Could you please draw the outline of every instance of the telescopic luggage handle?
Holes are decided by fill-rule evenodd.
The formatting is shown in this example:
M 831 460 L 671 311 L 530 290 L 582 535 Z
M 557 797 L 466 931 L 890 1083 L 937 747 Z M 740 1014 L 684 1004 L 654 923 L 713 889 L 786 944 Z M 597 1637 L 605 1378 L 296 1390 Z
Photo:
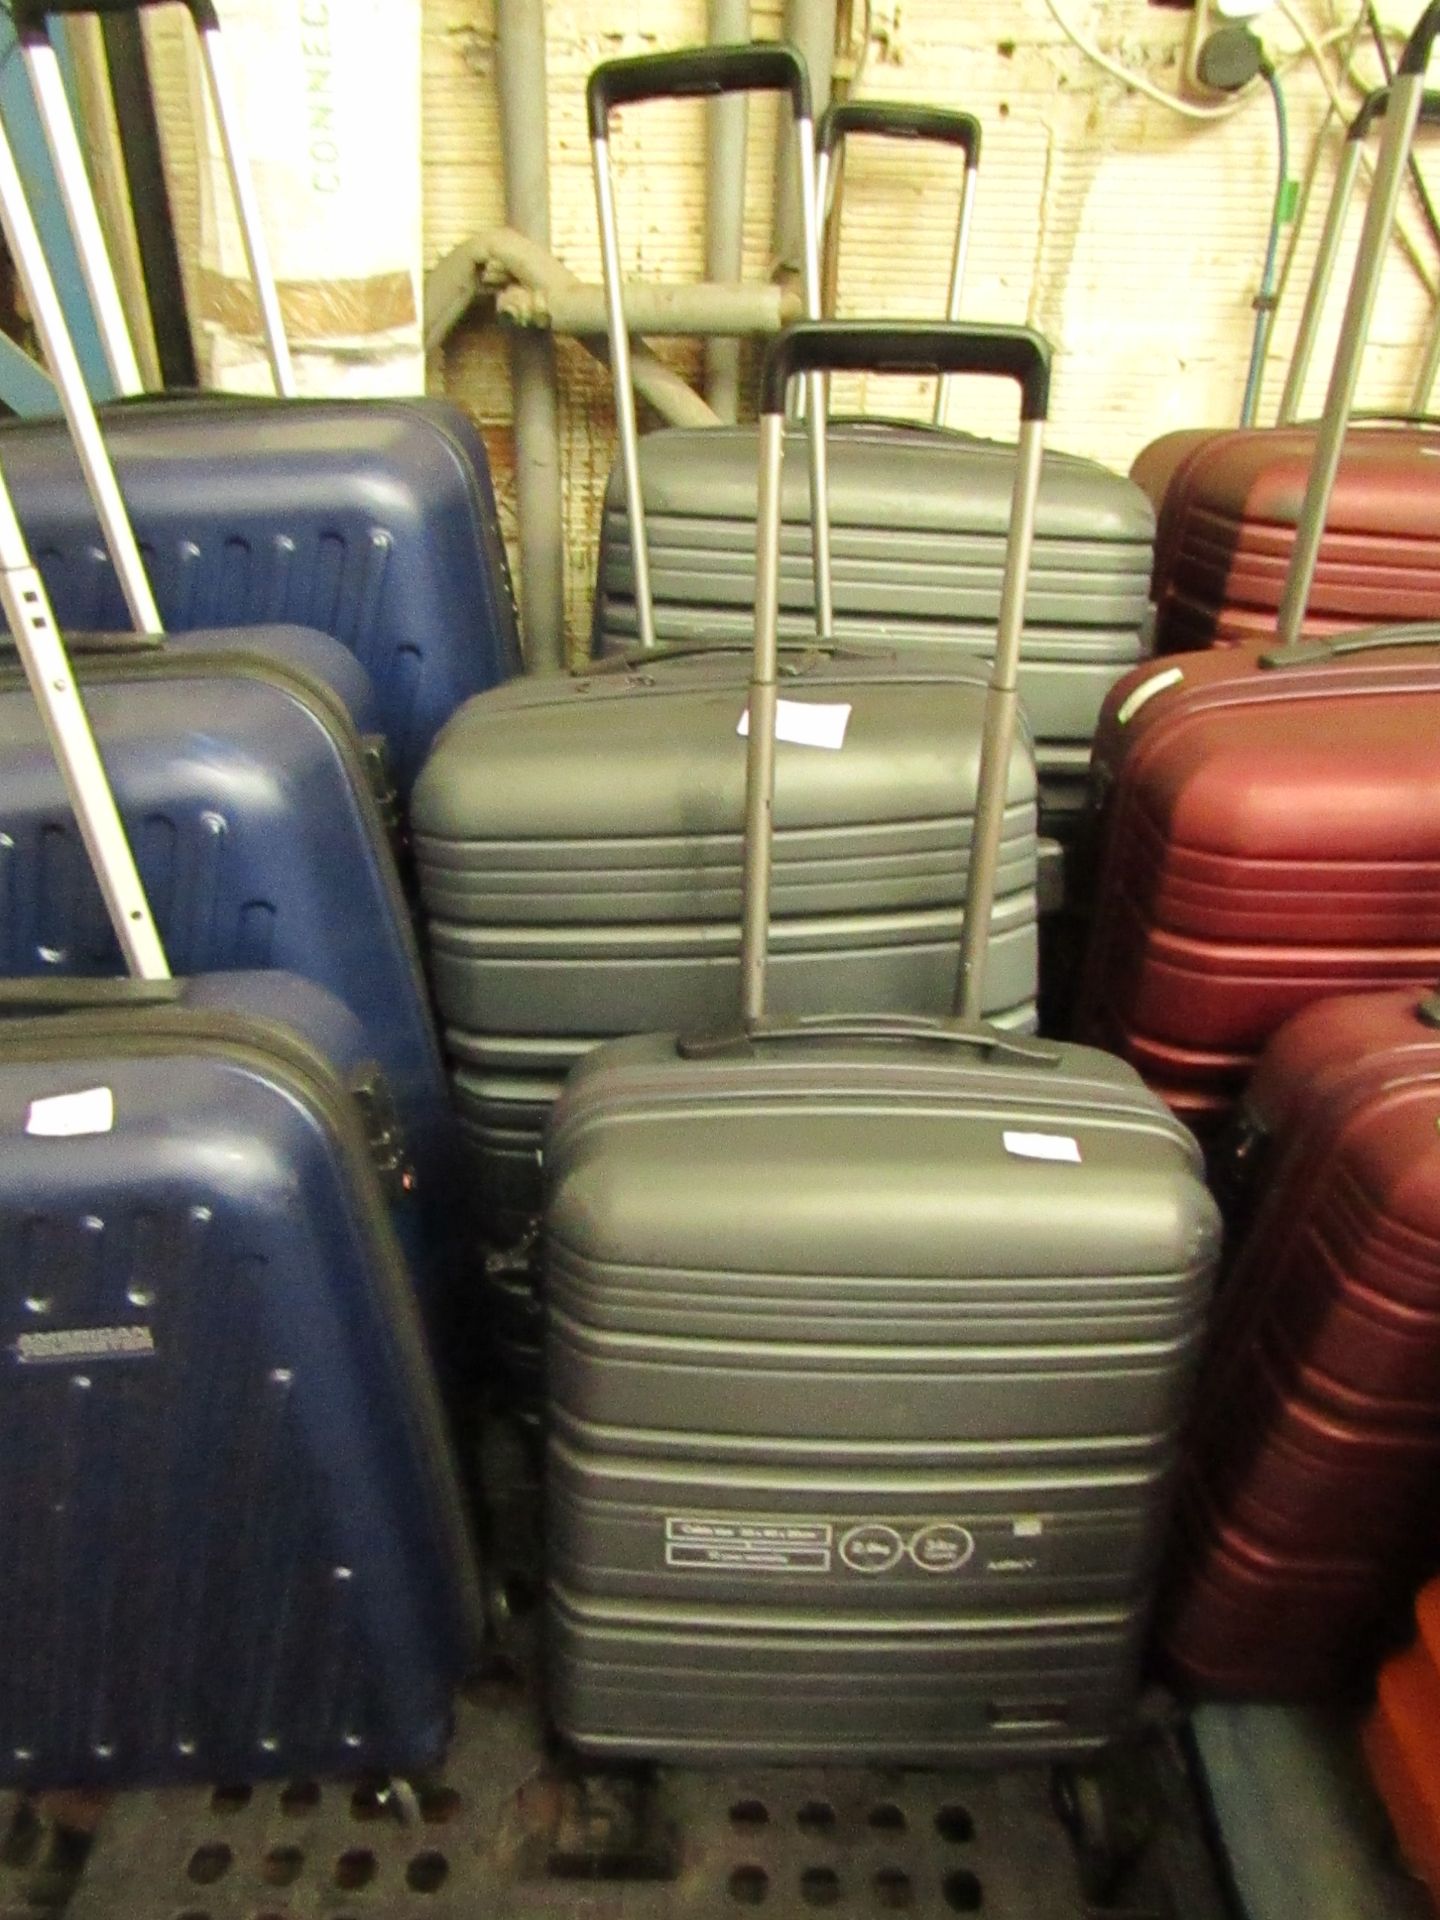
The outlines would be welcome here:
M 55 51 L 48 38 L 47 21 L 53 16 L 129 14 L 173 0 L 12 0 L 10 7 L 40 113 L 88 289 L 94 302 L 107 363 L 121 395 L 142 394 L 144 384 Z M 295 394 L 294 376 L 273 265 L 264 233 L 255 182 L 241 140 L 238 100 L 213 0 L 174 0 L 190 13 L 198 35 L 209 96 L 214 112 L 248 265 L 260 311 L 267 353 L 277 394 L 288 398 Z
M 131 619 L 138 633 L 160 633 L 161 621 L 115 472 L 107 451 L 8 137 L 0 122 L 0 219 L 27 297 L 46 362 L 54 375 L 71 435 Z
M 799 323 L 775 341 L 765 357 L 761 391 L 754 656 L 749 700 L 741 960 L 743 1025 L 752 1033 L 764 1020 L 773 851 L 784 396 L 791 378 L 804 373 L 852 371 L 995 376 L 1019 384 L 1021 422 L 994 662 L 990 675 L 954 1010 L 963 1022 L 980 1020 L 983 974 L 1001 843 L 1009 767 L 1018 717 L 1018 669 L 1026 590 L 1038 499 L 1050 379 L 1050 347 L 1036 332 L 1011 326 L 833 323 Z
M 587 87 L 587 106 L 595 179 L 610 350 L 641 649 L 654 650 L 656 638 L 645 514 L 639 467 L 639 440 L 608 136 L 610 112 L 617 107 L 659 99 L 760 91 L 788 93 L 795 122 L 804 259 L 804 304 L 808 318 L 818 319 L 821 307 L 814 120 L 807 69 L 799 53 L 786 43 L 762 42 L 605 61 L 591 72 Z M 822 381 L 817 376 L 810 385 L 807 423 L 817 633 L 826 638 L 834 628 Z
M 168 980 L 170 971 L 127 837 L 46 590 L 27 549 L 4 477 L 0 472 L 0 600 L 71 801 L 116 936 L 130 972 L 142 980 Z
M 1337 259 L 1344 226 L 1355 187 L 1364 146 L 1377 120 L 1383 119 L 1389 102 L 1389 87 L 1372 90 L 1355 115 L 1346 134 L 1306 296 L 1277 415 L 1276 425 L 1291 425 L 1297 417 Z M 1440 350 L 1440 324 L 1437 328 L 1416 391 L 1417 405 L 1422 405 L 1434 378 L 1434 357 Z M 1427 92 L 1421 102 L 1419 125 L 1440 126 L 1440 94 Z
M 981 146 L 981 123 L 970 113 L 910 103 L 848 100 L 830 105 L 821 120 L 818 132 L 817 206 L 822 233 L 830 218 L 844 142 L 851 134 L 950 145 L 961 149 L 965 163 L 945 314 L 947 322 L 959 320 Z M 943 376 L 937 383 L 933 417 L 934 425 L 944 425 L 949 382 Z
M 1424 100 L 1424 76 L 1440 25 L 1440 0 L 1431 0 L 1408 41 L 1389 89 L 1374 177 L 1341 327 L 1340 338 L 1299 518 L 1277 622 L 1280 644 L 1288 645 L 1300 638 L 1378 289 L 1382 266 L 1394 226 L 1407 163 Z

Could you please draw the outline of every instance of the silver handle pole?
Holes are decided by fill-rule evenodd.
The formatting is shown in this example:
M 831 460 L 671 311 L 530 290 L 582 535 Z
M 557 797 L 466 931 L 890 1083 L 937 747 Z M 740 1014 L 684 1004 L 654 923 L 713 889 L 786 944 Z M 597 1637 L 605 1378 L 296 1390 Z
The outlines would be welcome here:
M 145 392 L 144 381 L 68 100 L 57 55 L 50 43 L 24 43 L 23 54 L 86 286 L 94 306 L 103 352 L 118 394 L 129 396 Z
M 1428 411 L 1437 375 L 1440 371 L 1440 300 L 1437 300 L 1424 360 L 1416 384 L 1412 405 L 1414 412 L 1423 414 Z
M 750 1028 L 764 1015 L 773 858 L 774 800 L 778 690 L 778 633 L 784 416 L 766 413 L 760 417 L 754 646 L 748 709 L 741 947 L 742 1022 Z
M 831 554 L 827 448 L 827 383 L 823 372 L 808 376 L 807 438 L 808 436 L 813 568 L 817 634 L 823 642 L 834 634 L 833 578 Z M 806 115 L 796 116 L 796 143 L 800 172 L 800 198 L 804 259 L 804 294 L 806 318 L 821 319 L 822 286 L 820 260 L 816 154 L 813 121 Z
M 164 953 L 94 736 L 44 586 L 26 548 L 7 486 L 0 477 L 0 599 L 67 790 L 117 938 L 131 973 L 141 979 L 162 980 L 171 977 Z
M 1035 530 L 1045 428 L 1041 421 L 1022 422 L 1019 438 L 994 662 L 985 709 L 976 818 L 970 857 L 954 1008 L 965 1019 L 979 1019 L 982 1015 L 984 966 L 988 945 L 1007 796 L 1009 768 L 1019 712 L 1018 671 L 1028 574 Z
M 69 428 L 135 630 L 157 634 L 163 627 L 111 462 L 108 456 L 7 135 L 0 125 L 0 218 L 26 294 L 47 362 L 55 376 Z
M 218 27 L 206 27 L 199 33 L 203 62 L 248 265 L 261 314 L 267 355 L 277 395 L 293 397 L 296 391 L 294 372 L 282 315 L 278 287 L 265 235 L 257 191 L 241 140 L 238 101 Z
M 1340 341 L 1316 444 L 1277 623 L 1280 644 L 1292 644 L 1300 634 L 1320 548 L 1386 252 L 1406 175 L 1406 164 L 1423 97 L 1424 75 L 1401 72 L 1391 84 L 1380 152 L 1342 324 Z
M 960 319 L 963 289 L 967 263 L 973 205 L 978 174 L 977 166 L 968 161 L 965 167 L 946 310 L 946 321 L 955 322 Z M 933 425 L 943 427 L 946 423 L 951 385 L 950 376 L 941 375 L 937 380 L 933 417 Z
M 629 339 L 626 323 L 612 172 L 607 138 L 596 137 L 592 144 L 610 356 L 614 383 L 616 416 L 629 529 L 640 647 L 649 651 L 657 645 L 650 574 L 647 531 L 639 462 L 639 438 Z
M 1360 164 L 1362 144 L 1359 140 L 1346 138 L 1322 232 L 1277 415 L 1277 425 L 1287 425 L 1297 419 L 1319 329 Z

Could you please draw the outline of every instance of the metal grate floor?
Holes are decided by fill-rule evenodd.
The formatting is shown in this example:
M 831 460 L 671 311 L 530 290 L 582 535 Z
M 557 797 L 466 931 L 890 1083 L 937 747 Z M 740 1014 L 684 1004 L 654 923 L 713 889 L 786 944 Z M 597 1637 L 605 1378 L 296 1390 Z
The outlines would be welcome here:
M 86 1867 L 65 1908 L 67 1920 L 368 1920 L 742 1920 L 828 1910 L 839 1916 L 906 1914 L 924 1920 L 974 1913 L 992 1920 L 1078 1920 L 1108 1912 L 1118 1920 L 1223 1920 L 1225 1911 L 1184 1770 L 1170 1741 L 1156 1736 L 1141 1755 L 1148 1844 L 1105 1906 L 1086 1899 L 1070 1838 L 1055 1812 L 1045 1769 L 983 1774 L 810 1769 L 585 1773 L 545 1751 L 533 1711 L 519 1683 L 493 1679 L 470 1689 L 444 1770 L 405 1788 L 295 1781 L 250 1789 L 176 1790 L 119 1796 L 105 1813 Z

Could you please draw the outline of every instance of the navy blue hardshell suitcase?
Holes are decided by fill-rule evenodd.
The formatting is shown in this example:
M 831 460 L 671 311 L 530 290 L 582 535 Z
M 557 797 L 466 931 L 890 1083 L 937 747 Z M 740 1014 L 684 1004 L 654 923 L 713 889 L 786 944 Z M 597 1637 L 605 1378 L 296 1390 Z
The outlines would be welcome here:
M 0 1531 L 7 1567 L 0 1591 L 0 1780 L 31 1787 L 256 1778 L 287 1772 L 410 1772 L 435 1760 L 448 1734 L 453 1697 L 478 1642 L 478 1592 L 459 1486 L 394 1217 L 408 1206 L 372 1097 L 369 1040 L 344 1007 L 311 983 L 275 972 L 192 981 L 4 982 L 0 990 L 0 1194 Z M 36 1015 L 70 999 L 75 1011 Z
M 434 1244 L 451 1237 L 458 1202 L 452 1169 L 453 1123 L 417 947 L 356 719 L 364 719 L 369 698 L 365 677 L 345 650 L 322 634 L 259 629 L 189 635 L 159 643 L 111 635 L 97 654 L 71 641 L 85 697 L 171 965 L 183 975 L 242 968 L 289 970 L 326 987 L 360 1019 L 371 1055 L 386 1075 Z M 0 671 L 0 975 L 103 974 L 121 971 L 121 957 L 37 709 L 17 664 Z
M 101 422 L 167 629 L 294 622 L 329 633 L 355 653 L 375 682 L 399 786 L 406 794 L 435 734 L 462 701 L 510 677 L 521 664 L 514 605 L 484 446 L 467 416 L 442 401 L 224 400 L 129 402 L 101 411 Z M 131 623 L 82 474 L 62 422 L 24 422 L 0 427 L 0 453 L 18 513 L 62 625 L 74 631 L 124 628 Z

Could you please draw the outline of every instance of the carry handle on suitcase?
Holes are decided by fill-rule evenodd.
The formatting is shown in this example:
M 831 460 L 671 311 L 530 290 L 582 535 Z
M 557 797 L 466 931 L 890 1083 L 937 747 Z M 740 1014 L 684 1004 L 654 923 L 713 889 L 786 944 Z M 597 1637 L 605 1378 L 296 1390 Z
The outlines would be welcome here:
M 761 395 L 754 652 L 749 702 L 742 930 L 742 1019 L 747 1036 L 763 1038 L 770 910 L 778 689 L 778 636 L 784 398 L 791 378 L 804 373 L 847 371 L 988 375 L 1016 381 L 1021 389 L 1021 420 L 995 653 L 986 704 L 977 800 L 954 1007 L 963 1027 L 919 1020 L 899 1023 L 904 1031 L 934 1037 L 946 1035 L 987 1048 L 1002 1045 L 980 1021 L 983 975 L 1003 826 L 1008 770 L 1019 712 L 1017 677 L 1026 590 L 1037 508 L 1050 377 L 1050 346 L 1030 329 L 987 325 L 885 325 L 837 321 L 826 324 L 800 323 L 774 342 L 766 355 Z M 853 1018 L 785 1024 L 784 1032 L 856 1030 Z M 1003 1045 L 1047 1064 L 1059 1056 L 1006 1038 Z
M 1275 424 L 1288 426 L 1296 420 L 1337 258 L 1345 222 L 1352 199 L 1364 146 L 1377 119 L 1384 119 L 1389 99 L 1388 87 L 1372 90 L 1355 115 L 1346 134 L 1319 243 Z M 1416 389 L 1415 406 L 1423 409 L 1434 380 L 1436 355 L 1440 353 L 1440 324 L 1436 325 Z M 1426 92 L 1421 103 L 1419 125 L 1440 126 L 1440 94 Z
M 131 974 L 144 981 L 167 982 L 170 972 L 132 851 L 46 590 L 28 551 L 4 476 L 0 471 L 0 601 L 62 775 L 121 950 Z M 0 146 L 8 159 L 9 146 L 0 134 Z M 60 983 L 71 997 L 74 983 Z
M 137 632 L 160 634 L 162 623 L 124 501 L 99 426 L 8 136 L 0 123 L 0 217 L 13 261 L 21 279 L 46 361 L 55 379 L 71 436 L 131 620 Z
M 959 321 L 981 147 L 981 124 L 974 114 L 910 103 L 849 100 L 831 105 L 822 117 L 818 132 L 817 204 L 822 237 L 838 200 L 844 144 L 852 134 L 957 146 L 964 155 L 964 169 L 945 315 L 947 322 Z M 944 426 L 949 382 L 944 376 L 937 381 L 932 424 Z
M 814 120 L 808 76 L 802 57 L 786 43 L 762 42 L 608 61 L 593 69 L 587 87 L 587 105 L 595 178 L 610 349 L 641 650 L 654 651 L 656 638 L 645 514 L 639 467 L 639 434 L 633 385 L 608 134 L 610 112 L 617 107 L 656 99 L 767 91 L 788 93 L 795 123 L 804 259 L 804 304 L 809 318 L 818 319 L 821 307 Z M 818 634 L 824 639 L 834 630 L 822 383 L 818 374 L 809 384 L 808 428 L 813 558 Z
M 1319 664 L 1368 652 L 1440 646 L 1440 622 L 1423 622 L 1370 627 L 1361 630 L 1294 642 L 1261 655 L 1257 664 L 1263 669 L 1281 669 Z
M 1294 541 L 1277 623 L 1280 643 L 1289 645 L 1299 639 L 1311 590 L 1383 266 L 1406 176 L 1406 168 L 1425 96 L 1425 73 L 1440 24 L 1440 0 L 1431 0 L 1407 43 L 1389 90 L 1374 178 L 1341 327 L 1340 338 Z
M 46 28 L 49 18 L 84 14 L 125 15 L 169 0 L 14 0 L 11 9 L 88 289 L 94 304 L 107 363 L 122 396 L 142 395 L 145 387 L 57 59 Z M 178 0 L 190 14 L 198 35 L 209 97 L 215 116 L 246 258 L 259 306 L 267 355 L 277 395 L 293 397 L 295 381 L 273 265 L 264 233 L 254 179 L 241 141 L 238 102 L 213 0 Z

